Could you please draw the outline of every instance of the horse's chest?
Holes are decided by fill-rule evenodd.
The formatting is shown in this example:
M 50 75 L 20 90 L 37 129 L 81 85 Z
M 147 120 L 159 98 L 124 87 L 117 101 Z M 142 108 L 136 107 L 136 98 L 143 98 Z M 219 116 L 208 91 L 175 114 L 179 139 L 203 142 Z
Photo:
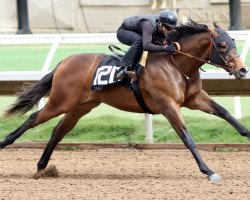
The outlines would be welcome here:
M 193 81 L 189 82 L 186 80 L 179 80 L 172 84 L 172 87 L 170 87 L 170 91 L 175 100 L 181 104 L 182 103 L 188 98 L 191 96 L 192 96 L 201 90 L 202 88 L 201 82 Z
M 202 88 L 202 86 L 201 81 L 192 81 L 194 82 L 190 81 L 192 82 L 186 84 L 185 94 L 185 98 L 189 98 L 189 97 L 194 95 L 199 92 Z

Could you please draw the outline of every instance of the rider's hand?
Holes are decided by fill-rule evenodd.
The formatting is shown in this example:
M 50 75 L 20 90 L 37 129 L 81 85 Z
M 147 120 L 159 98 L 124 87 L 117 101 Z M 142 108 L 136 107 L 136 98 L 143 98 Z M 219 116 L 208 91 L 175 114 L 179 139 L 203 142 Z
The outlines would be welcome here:
M 163 46 L 169 45 L 167 44 L 169 43 L 165 40 L 164 42 L 163 40 Z
M 180 50 L 180 44 L 177 42 L 173 42 L 175 43 L 171 43 L 170 45 L 164 47 L 164 51 L 172 53 L 177 52 L 175 51 Z
M 164 47 L 164 51 L 166 52 L 173 53 L 177 50 L 176 45 L 175 47 L 174 43 L 173 43 L 169 45 Z

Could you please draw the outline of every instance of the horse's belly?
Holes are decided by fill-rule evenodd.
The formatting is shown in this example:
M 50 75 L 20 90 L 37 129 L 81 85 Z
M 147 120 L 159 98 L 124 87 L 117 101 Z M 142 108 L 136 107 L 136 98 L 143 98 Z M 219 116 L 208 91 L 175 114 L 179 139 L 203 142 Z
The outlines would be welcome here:
M 140 106 L 139 105 L 132 91 L 122 86 L 111 86 L 113 87 L 108 87 L 100 91 L 100 97 L 102 102 L 118 109 L 126 111 L 142 113 L 144 112 Z

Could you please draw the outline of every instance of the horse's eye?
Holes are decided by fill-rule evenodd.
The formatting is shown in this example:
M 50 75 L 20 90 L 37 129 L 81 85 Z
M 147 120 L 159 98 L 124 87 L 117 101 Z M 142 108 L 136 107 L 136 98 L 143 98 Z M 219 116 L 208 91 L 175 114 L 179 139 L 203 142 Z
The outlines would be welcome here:
M 226 48 L 226 43 L 225 42 L 221 42 L 221 44 L 220 42 L 218 46 L 221 48 Z
M 228 46 L 226 42 L 224 41 L 223 41 L 218 44 L 218 48 L 220 52 L 225 52 L 227 50 Z

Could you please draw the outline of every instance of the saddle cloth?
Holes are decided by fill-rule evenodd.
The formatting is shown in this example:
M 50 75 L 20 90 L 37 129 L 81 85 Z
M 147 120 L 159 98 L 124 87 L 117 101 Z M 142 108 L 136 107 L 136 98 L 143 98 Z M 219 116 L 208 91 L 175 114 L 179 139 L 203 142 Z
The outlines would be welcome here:
M 102 60 L 98 66 L 92 80 L 91 90 L 100 90 L 104 87 L 108 85 L 121 84 L 127 88 L 132 90 L 138 103 L 145 112 L 146 113 L 154 114 L 147 106 L 145 103 L 140 90 L 139 85 L 139 75 L 136 80 L 131 83 L 130 81 L 122 80 L 118 80 L 116 77 L 117 73 L 118 73 L 125 68 L 124 67 L 120 67 L 121 65 L 121 60 L 117 57 L 111 56 L 107 56 Z M 140 65 L 136 65 L 135 70 L 137 74 L 141 74 L 143 69 L 144 68 Z
M 104 86 L 117 84 L 123 81 L 116 78 L 116 76 L 120 71 L 124 69 L 124 67 L 121 67 L 121 60 L 117 57 L 110 55 L 112 56 L 108 56 L 103 59 L 98 66 L 93 77 L 92 82 L 91 89 L 94 90 L 99 90 L 103 89 Z

